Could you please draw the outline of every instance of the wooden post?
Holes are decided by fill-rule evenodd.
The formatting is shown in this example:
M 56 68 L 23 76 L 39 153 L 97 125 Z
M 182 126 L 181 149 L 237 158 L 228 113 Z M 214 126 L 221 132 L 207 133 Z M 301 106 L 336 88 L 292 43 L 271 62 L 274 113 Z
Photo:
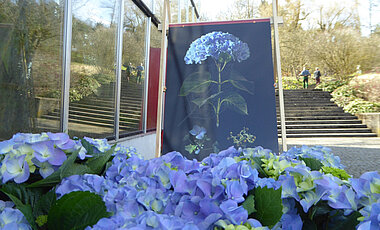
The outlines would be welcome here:
M 166 37 L 168 29 L 167 20 L 167 16 L 169 4 L 169 0 L 164 0 L 164 10 L 162 18 L 162 30 L 161 43 L 160 66 L 159 84 L 158 95 L 157 115 L 156 134 L 156 142 L 155 157 L 160 157 L 161 155 L 161 137 L 162 125 L 162 121 L 163 113 L 162 115 L 163 107 L 163 81 L 166 74 L 165 72 L 166 60 L 166 56 L 167 52 L 166 48 L 167 44 L 167 37 Z
M 282 145 L 283 151 L 287 151 L 286 132 L 285 116 L 284 105 L 284 98 L 283 94 L 282 77 L 281 66 L 280 53 L 279 38 L 278 21 L 277 8 L 278 10 L 277 0 L 273 0 L 272 4 L 273 10 L 273 16 L 274 38 L 274 43 L 275 47 L 274 50 L 275 62 L 274 60 L 275 68 L 275 74 L 277 75 L 278 83 L 279 100 L 280 112 L 281 131 L 282 141 Z

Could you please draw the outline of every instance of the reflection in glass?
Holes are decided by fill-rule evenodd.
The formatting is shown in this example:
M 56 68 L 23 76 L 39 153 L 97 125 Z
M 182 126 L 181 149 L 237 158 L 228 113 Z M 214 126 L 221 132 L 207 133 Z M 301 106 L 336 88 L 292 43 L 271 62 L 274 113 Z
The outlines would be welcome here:
M 72 36 L 71 71 L 70 94 L 69 123 L 69 134 L 77 137 L 88 136 L 99 138 L 112 137 L 114 130 L 114 114 L 115 104 L 114 100 L 116 75 L 115 74 L 115 43 L 117 24 L 118 7 L 115 0 L 98 0 L 94 1 L 84 0 L 73 1 Z
M 125 0 L 124 10 L 123 41 L 122 64 L 123 62 L 122 73 L 121 95 L 120 114 L 120 136 L 138 132 L 142 130 L 142 105 L 145 76 L 145 66 L 144 62 L 145 58 L 145 38 L 146 30 L 145 26 L 146 20 L 145 16 L 131 0 Z
M 161 38 L 162 34 L 161 33 L 156 26 L 152 24 L 151 27 L 150 48 L 149 67 L 149 82 L 148 86 L 147 117 L 147 131 L 151 131 L 156 129 L 157 114 L 158 92 L 159 81 L 160 65 L 160 56 Z
M 60 113 L 61 81 L 61 50 L 63 5 L 59 1 L 43 0 L 21 0 L 17 1 L 9 0 L 2 0 L 0 3 L 0 139 L 9 139 L 15 132 L 37 132 L 48 131 L 57 132 L 59 129 Z
M 156 1 L 158 0 L 142 0 L 142 1 L 152 12 L 152 4 L 154 4 L 154 2 L 152 1 Z

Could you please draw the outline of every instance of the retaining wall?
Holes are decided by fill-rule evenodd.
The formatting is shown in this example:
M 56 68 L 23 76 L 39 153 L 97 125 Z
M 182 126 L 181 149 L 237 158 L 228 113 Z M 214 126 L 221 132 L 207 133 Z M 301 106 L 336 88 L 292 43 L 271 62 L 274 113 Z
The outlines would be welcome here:
M 372 131 L 376 133 L 379 138 L 380 136 L 380 113 L 359 113 L 361 114 L 357 114 L 358 118 L 363 121 L 363 123 L 367 125 Z

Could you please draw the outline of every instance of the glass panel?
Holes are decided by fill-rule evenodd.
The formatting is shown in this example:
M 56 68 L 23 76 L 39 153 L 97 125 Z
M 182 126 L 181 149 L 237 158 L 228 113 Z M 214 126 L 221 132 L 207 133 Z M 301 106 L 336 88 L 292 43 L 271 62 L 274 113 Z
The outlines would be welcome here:
M 70 98 L 69 123 L 69 134 L 77 137 L 88 136 L 99 138 L 112 137 L 114 130 L 114 116 L 115 104 L 114 100 L 116 76 L 114 67 L 115 65 L 115 45 L 117 26 L 118 7 L 115 0 L 101 0 L 95 1 L 81 0 L 73 1 L 73 17 L 71 67 Z
M 147 121 L 147 131 L 156 130 L 157 113 L 158 93 L 159 80 L 160 66 L 160 61 L 161 33 L 156 26 L 152 23 L 151 30 L 150 46 L 149 69 L 149 74 L 148 97 Z
M 162 16 L 163 12 L 164 1 L 160 0 L 154 0 L 154 13 L 157 18 L 161 21 L 162 20 Z
M 63 18 L 63 6 L 60 1 L 42 0 L 21 0 L 17 1 L 7 0 L 2 0 L 0 3 L 0 139 L 8 139 L 16 132 L 36 132 L 48 131 L 59 132 L 62 68 L 61 63 L 61 47 Z
M 131 0 L 125 0 L 124 11 L 123 43 L 122 64 L 123 62 L 122 73 L 121 102 L 120 109 L 120 136 L 133 133 L 136 133 L 142 130 L 142 109 L 143 91 L 145 76 L 144 66 L 145 54 L 145 38 L 146 30 L 145 26 L 146 20 L 145 16 Z
M 152 12 L 152 1 L 154 0 L 142 0 L 142 1 Z

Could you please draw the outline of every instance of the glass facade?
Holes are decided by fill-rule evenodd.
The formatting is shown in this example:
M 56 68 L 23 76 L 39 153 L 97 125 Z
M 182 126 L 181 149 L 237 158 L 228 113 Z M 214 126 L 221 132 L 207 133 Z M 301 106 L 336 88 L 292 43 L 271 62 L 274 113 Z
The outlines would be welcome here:
M 155 128 L 159 66 L 160 42 L 161 34 L 156 27 L 163 7 L 163 1 L 153 0 L 143 0 L 144 6 L 131 0 L 17 0 L 0 0 L 0 140 L 10 139 L 17 132 L 39 133 L 44 132 L 68 132 L 70 136 L 116 139 L 126 136 L 142 133 Z M 155 15 L 152 20 L 148 15 Z M 148 73 L 152 65 L 153 71 Z M 150 55 L 151 50 L 154 55 Z
M 115 92 L 116 76 L 115 72 L 116 62 L 116 39 L 118 22 L 117 18 L 118 7 L 115 0 L 102 0 L 96 1 L 78 0 L 73 2 L 72 9 L 72 35 L 70 76 L 69 133 L 72 136 L 112 137 L 114 132 L 115 114 Z
M 146 22 L 147 18 L 137 7 L 131 0 L 125 0 L 124 9 L 123 39 L 122 60 L 123 65 L 122 68 L 121 87 L 120 108 L 120 135 L 122 136 L 129 133 L 137 133 L 142 130 L 143 106 L 144 87 L 146 78 L 145 75 L 145 48 Z
M 59 131 L 62 72 L 62 50 L 63 6 L 60 1 L 22 0 L 18 1 L 2 0 L 0 4 L 0 122 L 0 139 L 8 139 L 17 132 L 35 132 L 50 131 L 55 132 Z

